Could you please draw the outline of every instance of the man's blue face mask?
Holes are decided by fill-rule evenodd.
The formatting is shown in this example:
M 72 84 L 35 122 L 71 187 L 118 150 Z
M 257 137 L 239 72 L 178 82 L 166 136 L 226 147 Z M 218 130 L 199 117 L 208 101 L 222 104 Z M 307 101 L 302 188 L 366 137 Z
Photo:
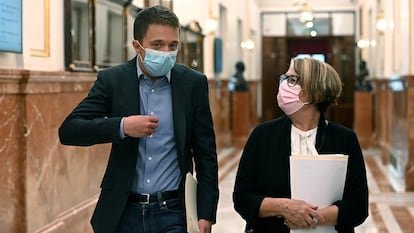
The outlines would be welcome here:
M 161 51 L 148 48 L 143 48 L 139 42 L 137 41 L 138 45 L 143 49 L 145 50 L 145 56 L 143 60 L 141 56 L 140 57 L 140 58 L 145 68 L 149 73 L 151 75 L 154 77 L 160 77 L 166 75 L 173 67 L 176 61 L 178 50 L 171 51 L 165 52 L 167 51 Z

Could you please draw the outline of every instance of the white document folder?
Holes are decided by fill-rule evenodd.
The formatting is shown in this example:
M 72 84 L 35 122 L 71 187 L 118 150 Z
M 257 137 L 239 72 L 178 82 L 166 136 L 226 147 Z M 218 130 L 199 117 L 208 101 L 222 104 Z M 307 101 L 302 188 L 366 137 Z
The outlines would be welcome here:
M 190 233 L 199 233 L 198 221 L 197 204 L 197 182 L 194 176 L 189 172 L 186 174 L 185 191 L 185 206 L 186 210 L 187 228 L 187 232 Z
M 348 156 L 340 154 L 331 154 L 327 155 L 319 155 L 315 156 L 311 155 L 294 155 L 290 156 L 291 199 L 303 200 L 311 204 L 316 205 L 320 208 L 323 208 L 329 206 L 336 201 L 342 199 L 348 162 Z M 292 233 L 336 233 L 334 226 L 319 226 L 314 229 L 299 229 L 291 230 Z

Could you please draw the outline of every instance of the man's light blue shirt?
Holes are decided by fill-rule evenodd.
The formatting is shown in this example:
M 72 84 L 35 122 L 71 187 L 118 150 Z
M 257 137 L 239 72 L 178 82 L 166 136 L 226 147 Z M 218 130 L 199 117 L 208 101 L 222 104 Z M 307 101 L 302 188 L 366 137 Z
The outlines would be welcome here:
M 178 162 L 175 138 L 174 137 L 174 130 L 172 108 L 172 100 L 170 80 L 170 71 L 164 78 L 154 81 L 144 75 L 137 62 L 137 72 L 139 79 L 140 109 L 140 115 L 150 115 L 158 117 L 158 127 L 152 135 L 140 138 L 138 155 L 136 167 L 136 175 L 132 186 L 131 191 L 135 193 L 154 193 L 158 191 L 178 190 L 180 181 L 180 170 Z M 123 118 L 121 124 L 121 137 L 125 136 L 123 130 Z

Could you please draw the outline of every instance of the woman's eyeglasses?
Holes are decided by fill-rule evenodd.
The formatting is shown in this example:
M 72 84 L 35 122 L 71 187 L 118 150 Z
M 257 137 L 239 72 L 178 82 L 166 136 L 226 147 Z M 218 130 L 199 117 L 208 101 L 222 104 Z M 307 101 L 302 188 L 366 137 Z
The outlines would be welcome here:
M 300 78 L 299 76 L 295 75 L 291 75 L 281 74 L 279 80 L 279 84 L 283 82 L 285 80 L 287 80 L 287 83 L 289 87 L 294 87 L 298 82 Z

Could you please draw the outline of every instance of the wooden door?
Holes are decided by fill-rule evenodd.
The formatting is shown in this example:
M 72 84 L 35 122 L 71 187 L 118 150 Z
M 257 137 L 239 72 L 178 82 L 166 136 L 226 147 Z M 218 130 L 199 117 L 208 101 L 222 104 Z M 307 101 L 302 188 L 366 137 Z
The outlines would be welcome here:
M 287 70 L 289 66 L 289 58 L 287 54 L 287 46 L 285 38 L 269 37 L 263 37 L 262 42 L 263 49 L 262 56 L 262 108 L 263 112 L 261 121 L 267 121 L 278 117 L 284 114 L 279 108 L 277 104 L 277 99 L 276 99 L 278 87 L 279 76 Z

